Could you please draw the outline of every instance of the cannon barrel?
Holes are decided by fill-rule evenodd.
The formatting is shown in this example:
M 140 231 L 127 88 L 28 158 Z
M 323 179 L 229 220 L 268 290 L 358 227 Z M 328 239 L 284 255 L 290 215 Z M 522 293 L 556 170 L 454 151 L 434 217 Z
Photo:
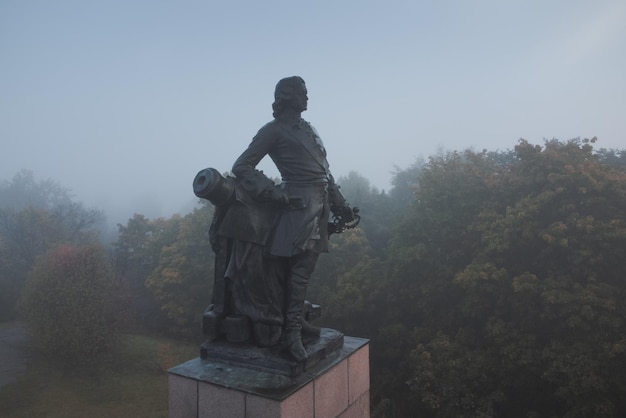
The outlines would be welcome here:
M 193 190 L 195 195 L 200 198 L 208 200 L 216 206 L 221 206 L 226 204 L 230 201 L 234 194 L 234 181 L 232 178 L 222 176 L 215 168 L 206 168 L 197 173 L 193 181 Z

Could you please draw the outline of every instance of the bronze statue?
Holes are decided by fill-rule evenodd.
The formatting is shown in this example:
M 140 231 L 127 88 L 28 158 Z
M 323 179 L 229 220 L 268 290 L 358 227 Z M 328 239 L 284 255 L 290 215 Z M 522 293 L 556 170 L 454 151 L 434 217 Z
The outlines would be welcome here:
M 211 231 L 211 242 L 216 255 L 216 282 L 212 306 L 205 314 L 203 327 L 209 338 L 218 338 L 219 330 L 227 327 L 231 341 L 245 341 L 251 338 L 260 346 L 272 346 L 282 343 L 287 351 L 299 362 L 306 360 L 307 354 L 302 341 L 302 334 L 319 336 L 319 329 L 309 325 L 305 317 L 305 300 L 308 283 L 320 253 L 327 252 L 329 235 L 357 225 L 359 220 L 357 208 L 351 208 L 343 197 L 330 172 L 323 143 L 315 129 L 300 116 L 307 108 L 307 89 L 302 78 L 295 76 L 279 80 L 275 90 L 275 100 L 272 106 L 274 119 L 260 129 L 248 147 L 234 163 L 232 172 L 236 177 L 222 177 L 217 171 L 209 169 L 201 171 L 194 181 L 194 190 L 198 196 L 210 199 L 217 207 Z M 277 185 L 255 167 L 266 154 L 270 156 L 281 174 L 282 183 Z M 227 314 L 230 319 L 228 327 L 221 325 Z M 246 331 L 250 327 L 252 336 Z

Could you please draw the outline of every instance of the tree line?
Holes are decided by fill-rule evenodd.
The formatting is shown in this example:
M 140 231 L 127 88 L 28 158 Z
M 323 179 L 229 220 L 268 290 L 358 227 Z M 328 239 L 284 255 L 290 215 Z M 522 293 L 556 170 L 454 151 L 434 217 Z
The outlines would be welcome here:
M 310 284 L 308 299 L 322 305 L 323 315 L 318 324 L 371 340 L 372 414 L 378 417 L 430 416 L 435 417 L 612 417 L 626 415 L 626 294 L 626 151 L 594 149 L 594 140 L 549 141 L 537 146 L 521 139 L 510 152 L 449 151 L 414 163 L 410 168 L 396 170 L 389 193 L 374 188 L 367 179 L 353 172 L 337 180 L 350 204 L 361 208 L 361 226 L 331 238 L 331 253 L 322 255 Z M 199 326 L 203 309 L 209 304 L 213 279 L 213 256 L 207 236 L 214 208 L 204 203 L 187 215 L 151 220 L 138 213 L 118 228 L 118 240 L 109 246 L 99 243 L 95 230 L 103 215 L 74 202 L 68 192 L 51 181 L 37 182 L 29 172 L 23 172 L 0 187 L 0 319 L 9 319 L 19 313 L 35 328 L 40 343 L 49 349 L 66 341 L 56 354 L 89 358 L 105 353 L 119 331 L 147 332 L 200 341 Z M 73 331 L 99 329 L 98 337 Z

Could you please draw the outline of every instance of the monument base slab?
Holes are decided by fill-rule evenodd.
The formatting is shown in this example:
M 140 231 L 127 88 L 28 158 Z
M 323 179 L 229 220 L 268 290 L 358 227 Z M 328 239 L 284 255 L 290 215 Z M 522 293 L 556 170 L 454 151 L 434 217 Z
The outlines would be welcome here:
M 332 358 L 328 358 L 294 377 L 279 373 L 271 372 L 220 362 L 214 359 L 196 358 L 169 369 L 169 418 L 176 418 L 323 418 L 339 417 L 344 418 L 369 417 L 369 340 L 343 336 L 343 346 Z
M 207 359 L 232 366 L 285 375 L 289 377 L 295 377 L 308 370 L 316 368 L 320 363 L 327 362 L 339 354 L 344 342 L 343 334 L 335 330 L 327 328 L 321 328 L 320 336 L 307 341 L 305 336 L 303 341 L 307 356 L 306 361 L 300 363 L 276 347 L 267 348 L 254 346 L 249 344 L 235 344 L 224 341 L 205 342 L 201 346 L 200 354 L 201 359 Z

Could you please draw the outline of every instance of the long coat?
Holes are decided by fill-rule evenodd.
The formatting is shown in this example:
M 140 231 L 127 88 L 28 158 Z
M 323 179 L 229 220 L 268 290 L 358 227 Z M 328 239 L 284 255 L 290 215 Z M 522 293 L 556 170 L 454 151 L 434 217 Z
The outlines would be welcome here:
M 241 186 L 257 199 L 261 199 L 275 187 L 274 183 L 255 167 L 267 154 L 273 160 L 282 177 L 281 189 L 289 196 L 291 204 L 278 208 L 266 249 L 269 255 L 289 257 L 309 249 L 319 252 L 328 252 L 328 232 L 327 228 L 331 207 L 345 205 L 345 200 L 339 191 L 330 172 L 323 143 L 316 131 L 309 123 L 300 118 L 296 120 L 286 120 L 276 119 L 268 123 L 259 130 L 248 147 L 234 163 L 232 171 L 240 180 Z
M 247 148 L 234 164 L 232 171 L 237 177 L 235 181 L 235 198 L 225 206 L 217 208 L 211 231 L 211 239 L 216 255 L 216 269 L 212 309 L 221 314 L 244 314 L 253 321 L 271 325 L 280 325 L 284 322 L 283 309 L 286 275 L 286 265 L 279 258 L 292 256 L 307 250 L 322 252 L 328 251 L 328 221 L 331 208 L 343 206 L 347 203 L 339 191 L 329 170 L 323 143 L 312 126 L 303 120 L 289 121 L 275 120 L 262 127 Z M 255 167 L 267 155 L 271 156 L 282 176 L 282 184 L 278 186 Z M 268 197 L 275 187 L 280 187 L 290 198 L 289 206 L 276 206 Z

